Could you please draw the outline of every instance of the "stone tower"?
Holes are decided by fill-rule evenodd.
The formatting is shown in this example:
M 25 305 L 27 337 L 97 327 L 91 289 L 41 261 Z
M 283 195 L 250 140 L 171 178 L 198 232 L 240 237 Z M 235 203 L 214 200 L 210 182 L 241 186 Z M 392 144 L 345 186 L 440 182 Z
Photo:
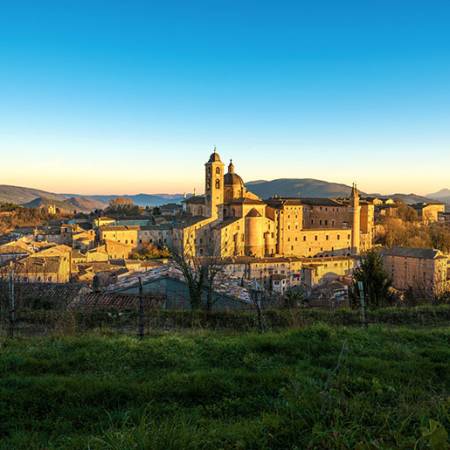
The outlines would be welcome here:
M 356 185 L 354 182 L 352 189 L 350 201 L 351 201 L 352 225 L 352 254 L 358 255 L 360 251 L 360 234 L 361 230 L 360 215 L 360 209 L 361 211 L 360 202 L 360 198 L 358 190 Z
M 217 219 L 223 219 L 224 185 L 224 165 L 221 160 L 219 155 L 214 147 L 214 151 L 205 165 L 205 188 L 206 212 L 208 216 Z

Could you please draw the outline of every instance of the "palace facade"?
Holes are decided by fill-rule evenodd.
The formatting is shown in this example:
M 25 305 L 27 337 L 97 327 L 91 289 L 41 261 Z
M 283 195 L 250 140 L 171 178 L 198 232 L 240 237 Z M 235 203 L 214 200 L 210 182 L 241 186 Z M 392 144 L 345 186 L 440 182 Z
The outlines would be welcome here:
M 334 199 L 324 198 L 289 198 L 275 197 L 264 200 L 247 190 L 242 179 L 236 172 L 231 161 L 226 172 L 218 152 L 214 151 L 205 165 L 205 195 L 191 197 L 185 201 L 184 207 L 187 218 L 174 226 L 172 238 L 174 250 L 198 256 L 213 256 L 230 257 L 247 256 L 259 258 L 264 257 L 323 257 L 356 255 L 372 246 L 374 223 L 374 206 L 372 202 L 361 200 L 355 184 L 349 198 Z

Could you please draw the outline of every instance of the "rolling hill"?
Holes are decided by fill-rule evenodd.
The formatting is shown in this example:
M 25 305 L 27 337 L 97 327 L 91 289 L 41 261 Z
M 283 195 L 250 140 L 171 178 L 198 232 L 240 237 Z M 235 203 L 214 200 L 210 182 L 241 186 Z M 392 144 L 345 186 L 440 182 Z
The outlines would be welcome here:
M 435 193 L 428 194 L 428 197 L 435 200 L 445 203 L 450 206 L 450 189 L 443 189 Z
M 176 202 L 180 202 L 183 198 L 183 194 L 148 194 L 124 195 L 91 195 L 69 194 L 58 194 L 32 188 L 4 185 L 0 185 L 0 203 L 13 203 L 30 207 L 37 207 L 40 205 L 54 203 L 61 209 L 88 212 L 97 209 L 104 209 L 112 199 L 119 197 L 125 197 L 131 199 L 137 206 L 158 206 L 169 203 Z
M 129 198 L 135 204 L 142 207 L 148 206 L 152 207 L 170 203 L 180 203 L 183 198 L 183 194 L 147 194 L 143 193 L 132 195 L 96 195 L 62 194 L 53 193 L 31 188 L 4 185 L 0 185 L 0 203 L 5 202 L 20 204 L 29 207 L 37 207 L 43 204 L 55 203 L 58 208 L 70 211 L 74 210 L 88 212 L 98 209 L 105 209 L 110 201 L 118 197 Z M 351 187 L 344 184 L 328 182 L 314 179 L 295 179 L 283 178 L 269 181 L 265 180 L 257 180 L 246 183 L 246 187 L 251 191 L 262 198 L 269 198 L 276 195 L 286 197 L 320 197 L 333 198 L 350 196 Z M 450 190 L 442 190 L 435 194 L 430 194 L 429 198 L 413 194 L 403 194 L 399 193 L 390 195 L 370 194 L 361 193 L 365 195 L 394 198 L 409 204 L 421 202 L 428 202 L 432 199 L 442 201 L 450 205 Z
M 30 188 L 6 185 L 0 185 L 0 202 L 9 203 L 21 204 L 25 204 L 30 202 L 38 198 L 44 198 L 49 200 L 58 201 L 66 201 L 66 196 L 59 194 L 52 193 L 36 189 Z
M 312 179 L 287 179 L 283 178 L 270 181 L 260 180 L 246 183 L 247 189 L 262 198 L 268 198 L 276 195 L 284 197 L 326 197 L 331 198 L 348 196 L 351 192 L 351 187 L 344 184 L 332 183 L 320 180 Z
M 92 211 L 96 209 L 102 209 L 106 206 L 103 203 L 93 200 L 81 197 L 74 197 L 62 200 L 56 200 L 53 198 L 42 197 L 38 197 L 31 201 L 23 204 L 24 207 L 31 208 L 38 208 L 47 207 L 53 205 L 57 208 L 62 212 L 72 212 L 74 211 L 87 213 Z

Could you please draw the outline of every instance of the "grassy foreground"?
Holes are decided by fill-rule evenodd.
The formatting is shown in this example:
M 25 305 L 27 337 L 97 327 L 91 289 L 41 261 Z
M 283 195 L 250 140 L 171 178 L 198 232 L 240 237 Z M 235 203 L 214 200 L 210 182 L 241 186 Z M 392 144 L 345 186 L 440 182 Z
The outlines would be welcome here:
M 447 449 L 450 424 L 450 329 L 418 329 L 374 327 L 367 330 L 317 325 L 298 330 L 263 335 L 206 333 L 182 334 L 150 337 L 141 342 L 133 338 L 100 336 L 28 339 L 3 342 L 0 353 L 0 449 L 7 449 L 252 449 L 399 449 Z

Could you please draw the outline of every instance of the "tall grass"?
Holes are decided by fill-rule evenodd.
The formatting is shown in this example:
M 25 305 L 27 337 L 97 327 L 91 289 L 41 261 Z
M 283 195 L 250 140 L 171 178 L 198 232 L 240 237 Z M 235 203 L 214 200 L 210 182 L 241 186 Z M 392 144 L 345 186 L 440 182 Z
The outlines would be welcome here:
M 86 335 L 79 337 L 38 338 L 3 341 L 0 356 L 0 449 L 305 449 L 310 448 L 343 449 L 429 449 L 448 448 L 447 431 L 450 427 L 450 332 L 449 328 L 415 329 L 375 326 L 366 330 L 354 328 L 335 328 L 320 324 L 301 329 L 263 335 L 198 332 L 154 336 L 141 341 L 128 337 Z

